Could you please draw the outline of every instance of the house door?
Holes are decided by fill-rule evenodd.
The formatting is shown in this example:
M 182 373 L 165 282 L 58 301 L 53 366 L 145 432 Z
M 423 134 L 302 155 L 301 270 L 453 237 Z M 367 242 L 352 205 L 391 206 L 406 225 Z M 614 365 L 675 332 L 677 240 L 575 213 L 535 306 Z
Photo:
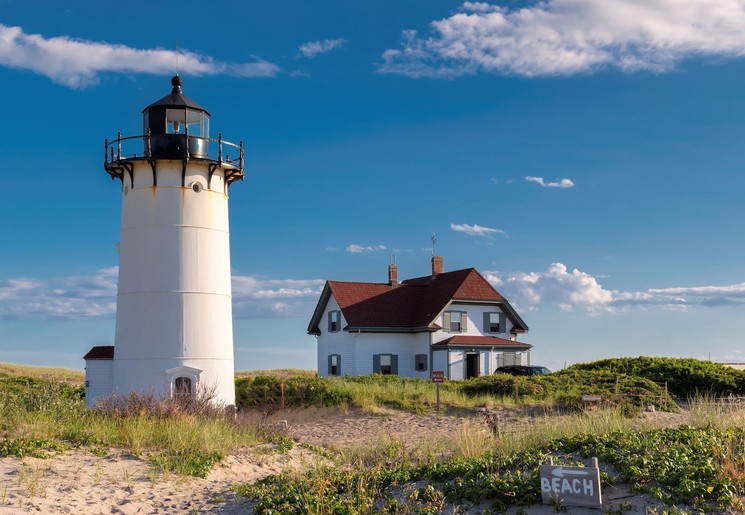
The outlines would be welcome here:
M 466 372 L 465 379 L 467 379 L 479 376 L 480 368 L 480 354 L 476 353 L 470 353 L 466 355 Z

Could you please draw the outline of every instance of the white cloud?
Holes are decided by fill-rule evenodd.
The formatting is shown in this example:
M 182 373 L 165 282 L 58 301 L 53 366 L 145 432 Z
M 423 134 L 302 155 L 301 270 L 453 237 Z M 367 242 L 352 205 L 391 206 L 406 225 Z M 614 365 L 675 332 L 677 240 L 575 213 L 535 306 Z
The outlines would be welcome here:
M 342 46 L 347 41 L 341 37 L 336 39 L 328 39 L 321 41 L 315 41 L 307 42 L 299 46 L 299 50 L 298 57 L 313 58 L 317 55 L 325 53 Z
M 11 279 L 0 281 L 0 318 L 5 319 L 32 318 L 84 317 L 114 314 L 116 306 L 116 281 L 118 273 L 118 267 L 110 267 L 98 271 L 90 276 L 76 276 L 50 279 L 45 281 L 34 279 Z
M 552 263 L 546 271 L 505 273 L 490 271 L 484 272 L 484 277 L 497 288 L 519 309 L 530 310 L 542 305 L 555 305 L 565 310 L 581 309 L 591 312 L 609 312 L 623 310 L 633 307 L 645 309 L 655 306 L 673 310 L 686 310 L 696 306 L 716 306 L 745 304 L 745 283 L 721 286 L 710 286 L 655 288 L 639 291 L 627 291 L 607 289 L 598 282 L 598 278 L 577 269 L 570 270 L 563 263 Z
M 448 78 L 481 72 L 530 77 L 592 73 L 603 68 L 615 68 L 625 72 L 644 70 L 665 73 L 687 58 L 738 58 L 745 55 L 745 0 L 602 0 L 545 0 L 526 7 L 511 9 L 483 2 L 464 2 L 461 11 L 447 18 L 431 22 L 429 33 L 423 37 L 413 30 L 403 31 L 401 48 L 385 50 L 379 71 L 414 77 L 435 77 Z
M 21 27 L 0 25 L 0 65 L 27 70 L 46 76 L 56 82 L 72 88 L 83 88 L 96 84 L 101 73 L 130 73 L 167 74 L 172 72 L 178 57 L 179 71 L 187 75 L 228 75 L 244 77 L 274 77 L 280 70 L 277 65 L 257 58 L 250 62 L 242 63 L 227 63 L 193 52 L 182 50 L 178 52 L 159 48 L 149 49 L 132 48 L 124 45 L 90 41 L 63 36 L 46 38 L 38 34 L 26 34 Z
M 502 9 L 500 7 L 484 2 L 475 2 L 465 1 L 462 7 L 464 11 L 479 12 L 498 12 Z
M 577 310 L 592 314 L 654 308 L 683 311 L 696 307 L 745 306 L 745 282 L 731 285 L 654 288 L 638 291 L 626 291 L 606 288 L 599 282 L 598 277 L 576 269 L 569 270 L 563 263 L 553 263 L 546 270 L 535 272 L 514 272 L 484 271 L 483 276 L 504 294 L 519 311 L 530 311 L 542 306 L 552 305 L 568 311 Z M 75 276 L 46 279 L 14 278 L 0 281 L 0 319 L 46 319 L 112 316 L 116 309 L 116 302 L 118 267 L 110 267 L 97 271 L 89 276 Z M 324 279 L 276 279 L 257 276 L 233 274 L 232 278 L 233 314 L 235 319 L 247 319 L 285 317 L 310 317 L 325 283 Z
M 561 189 L 574 187 L 575 183 L 571 179 L 565 178 L 556 181 L 550 182 L 545 182 L 543 177 L 526 176 L 525 179 L 527 181 L 536 183 L 545 188 L 561 188 Z
M 23 278 L 0 280 L 0 319 L 26 319 L 73 318 L 112 315 L 116 310 L 118 267 L 109 267 L 98 271 L 89 276 L 73 276 L 42 280 Z M 310 316 L 319 296 L 325 281 L 320 279 L 272 279 L 242 275 L 233 275 L 232 280 L 234 318 L 255 318 L 279 316 Z
M 505 231 L 487 227 L 483 227 L 477 224 L 472 225 L 464 224 L 455 224 L 451 223 L 450 228 L 457 232 L 462 232 L 470 236 L 485 237 L 490 237 L 497 234 L 506 235 Z
M 346 252 L 353 253 L 364 253 L 387 250 L 385 245 L 378 245 L 364 246 L 356 244 L 351 244 L 346 247 Z
M 317 279 L 268 279 L 255 276 L 233 275 L 232 279 L 233 299 L 233 313 L 235 318 L 295 317 L 304 316 L 310 317 L 322 290 L 325 280 Z

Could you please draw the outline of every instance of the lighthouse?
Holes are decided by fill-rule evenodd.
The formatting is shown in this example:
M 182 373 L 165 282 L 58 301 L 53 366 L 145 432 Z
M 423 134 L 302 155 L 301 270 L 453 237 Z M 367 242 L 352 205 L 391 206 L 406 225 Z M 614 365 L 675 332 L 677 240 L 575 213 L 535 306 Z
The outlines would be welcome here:
M 143 134 L 106 140 L 104 166 L 107 173 L 121 184 L 122 208 L 115 341 L 113 347 L 94 347 L 86 356 L 86 394 L 89 407 L 107 394 L 124 395 L 134 392 L 161 397 L 207 395 L 220 405 L 235 404 L 228 207 L 229 186 L 244 176 L 244 145 L 210 137 L 210 112 L 182 94 L 182 78 L 174 76 L 171 93 L 143 109 Z

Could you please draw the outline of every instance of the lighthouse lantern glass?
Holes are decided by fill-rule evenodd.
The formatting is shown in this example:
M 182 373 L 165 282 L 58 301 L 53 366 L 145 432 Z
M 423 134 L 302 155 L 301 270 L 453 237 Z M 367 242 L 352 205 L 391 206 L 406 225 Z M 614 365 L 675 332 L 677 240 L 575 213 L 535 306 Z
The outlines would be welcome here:
M 166 134 L 185 134 L 187 126 L 189 135 L 205 138 L 209 138 L 209 117 L 205 112 L 188 109 L 166 109 Z

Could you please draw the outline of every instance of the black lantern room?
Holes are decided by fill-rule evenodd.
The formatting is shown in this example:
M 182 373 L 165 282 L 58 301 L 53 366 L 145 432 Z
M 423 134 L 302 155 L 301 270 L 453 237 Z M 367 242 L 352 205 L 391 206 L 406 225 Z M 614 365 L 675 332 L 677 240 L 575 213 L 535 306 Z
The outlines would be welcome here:
M 170 80 L 173 87 L 171 93 L 145 108 L 143 112 L 144 134 L 150 134 L 150 155 L 154 158 L 183 158 L 187 149 L 189 156 L 196 158 L 205 158 L 208 153 L 209 123 L 210 114 L 202 107 L 181 93 L 182 78 L 175 76 Z
M 104 167 L 111 176 L 122 180 L 128 175 L 133 188 L 133 161 L 146 160 L 153 169 L 153 184 L 157 183 L 156 169 L 158 160 L 179 160 L 183 162 L 184 176 L 187 162 L 194 160 L 209 163 L 210 179 L 218 168 L 225 170 L 225 179 L 228 184 L 238 179 L 243 179 L 244 152 L 242 143 L 236 144 L 223 140 L 221 134 L 216 138 L 209 138 L 210 112 L 182 94 L 182 79 L 177 75 L 171 79 L 172 88 L 171 93 L 143 109 L 143 135 L 123 137 L 120 132 L 115 140 L 104 141 L 105 152 Z

